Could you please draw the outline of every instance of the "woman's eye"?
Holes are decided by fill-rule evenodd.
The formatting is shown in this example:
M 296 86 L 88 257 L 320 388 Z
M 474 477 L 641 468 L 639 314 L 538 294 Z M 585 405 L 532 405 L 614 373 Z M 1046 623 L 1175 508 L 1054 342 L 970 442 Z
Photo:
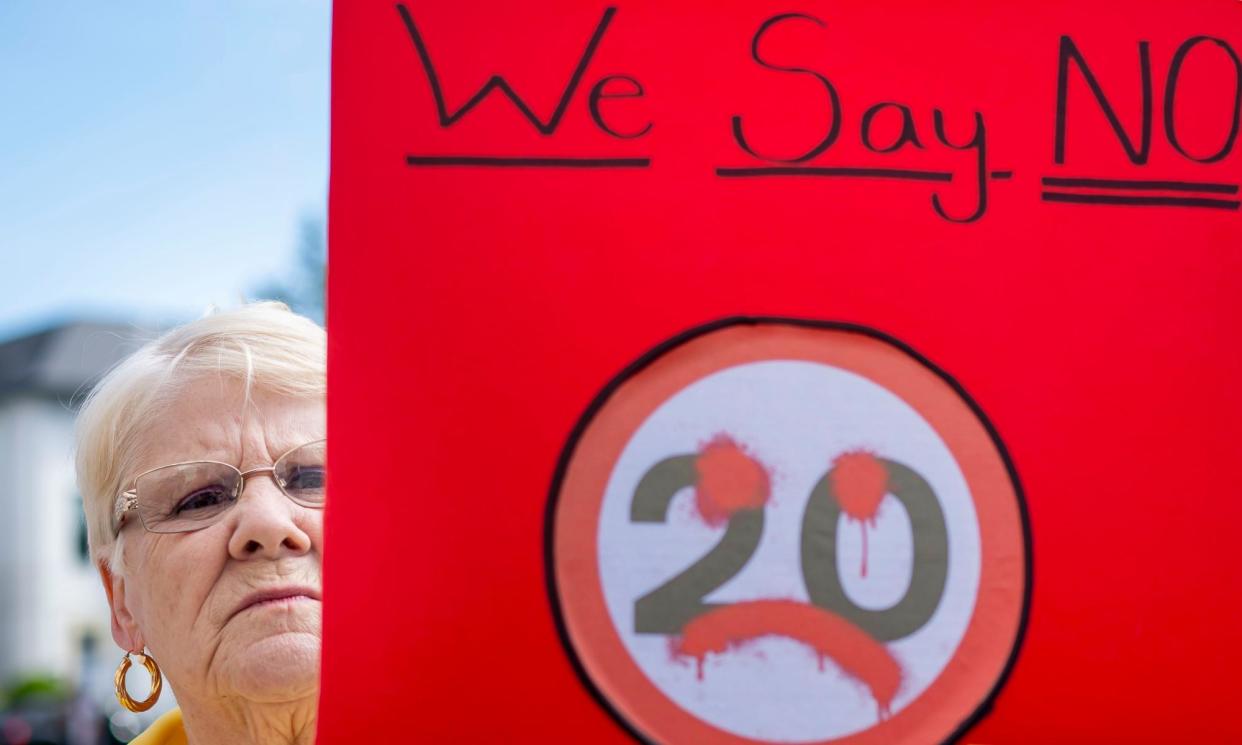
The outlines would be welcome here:
M 286 488 L 302 490 L 315 490 L 324 488 L 324 479 L 325 470 L 323 466 L 297 466 L 291 470 L 286 483 Z
M 198 490 L 185 497 L 173 511 L 178 514 L 190 511 L 217 506 L 228 501 L 231 497 L 223 487 L 215 486 Z

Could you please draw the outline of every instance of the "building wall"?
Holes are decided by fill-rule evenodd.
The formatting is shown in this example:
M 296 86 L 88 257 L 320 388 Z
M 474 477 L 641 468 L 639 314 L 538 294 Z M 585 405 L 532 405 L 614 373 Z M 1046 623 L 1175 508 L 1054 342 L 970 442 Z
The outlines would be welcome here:
M 73 412 L 59 401 L 20 394 L 0 403 L 0 635 L 0 680 L 31 672 L 51 673 L 75 680 L 79 669 L 83 635 L 94 634 L 100 651 L 113 649 L 106 597 L 96 572 L 80 549 L 82 524 L 73 468 Z

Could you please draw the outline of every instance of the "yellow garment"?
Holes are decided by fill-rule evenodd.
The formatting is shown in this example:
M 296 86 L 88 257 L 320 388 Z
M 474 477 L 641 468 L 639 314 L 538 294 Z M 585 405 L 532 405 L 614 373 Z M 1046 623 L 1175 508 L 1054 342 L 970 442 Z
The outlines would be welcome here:
M 145 731 L 132 741 L 130 745 L 187 745 L 187 739 L 182 720 L 182 715 L 179 708 L 174 708 L 160 717 Z

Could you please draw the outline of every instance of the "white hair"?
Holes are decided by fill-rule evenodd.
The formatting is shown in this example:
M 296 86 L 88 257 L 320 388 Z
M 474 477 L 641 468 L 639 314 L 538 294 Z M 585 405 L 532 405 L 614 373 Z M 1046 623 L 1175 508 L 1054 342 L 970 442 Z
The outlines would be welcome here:
M 246 405 L 254 388 L 278 394 L 306 398 L 326 398 L 326 332 L 314 322 L 292 312 L 284 303 L 267 301 L 248 304 L 232 310 L 214 312 L 161 334 L 113 367 L 87 395 L 76 421 L 76 465 L 78 486 L 83 498 L 91 558 L 115 573 L 123 574 L 121 542 L 113 523 L 118 495 L 125 489 L 142 454 L 139 449 L 144 428 L 186 385 L 213 373 L 242 383 Z

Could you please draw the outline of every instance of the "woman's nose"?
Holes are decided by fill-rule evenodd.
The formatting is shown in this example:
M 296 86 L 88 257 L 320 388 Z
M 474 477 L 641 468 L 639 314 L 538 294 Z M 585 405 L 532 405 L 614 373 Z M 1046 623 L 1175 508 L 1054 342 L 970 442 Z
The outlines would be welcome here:
M 271 470 L 249 474 L 245 479 L 242 493 L 233 509 L 234 517 L 234 529 L 229 541 L 229 552 L 232 557 L 239 560 L 258 558 L 277 559 L 285 555 L 297 555 L 305 553 L 311 549 L 311 538 L 298 523 L 299 512 L 306 509 L 289 500 L 276 484 Z

